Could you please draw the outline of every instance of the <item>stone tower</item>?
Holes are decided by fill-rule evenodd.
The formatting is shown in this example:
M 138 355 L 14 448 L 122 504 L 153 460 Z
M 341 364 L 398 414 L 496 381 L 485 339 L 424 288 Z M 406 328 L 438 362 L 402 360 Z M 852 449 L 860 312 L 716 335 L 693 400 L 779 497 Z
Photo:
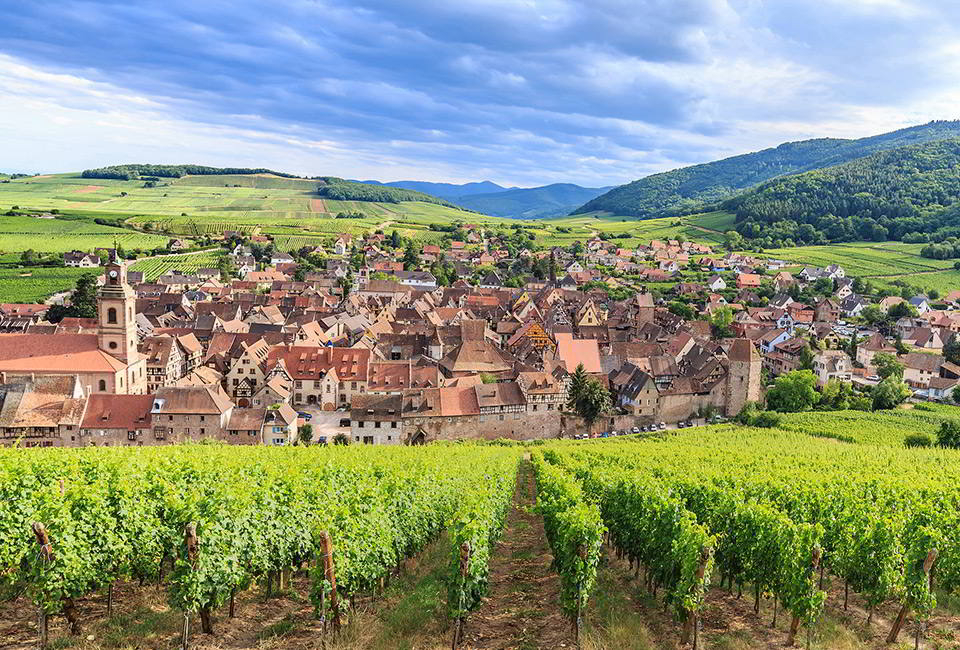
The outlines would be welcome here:
M 748 401 L 759 401 L 762 397 L 761 373 L 762 365 L 762 359 L 750 339 L 738 338 L 733 341 L 728 353 L 729 366 L 726 382 L 726 417 L 736 416 Z

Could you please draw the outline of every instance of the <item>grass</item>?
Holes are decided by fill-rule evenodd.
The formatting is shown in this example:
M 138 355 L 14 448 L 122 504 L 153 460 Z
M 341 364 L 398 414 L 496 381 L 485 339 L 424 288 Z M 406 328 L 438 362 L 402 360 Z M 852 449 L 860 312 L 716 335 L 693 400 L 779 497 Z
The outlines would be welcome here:
M 265 627 L 257 636 L 260 641 L 277 638 L 281 638 L 297 630 L 300 624 L 293 615 L 289 614 L 282 619 Z
M 582 645 L 585 650 L 611 650 L 615 648 L 626 650 L 651 650 L 657 647 L 652 634 L 643 621 L 629 592 L 619 580 L 615 571 L 605 561 L 599 566 L 595 587 L 592 593 L 587 615 L 584 622 Z

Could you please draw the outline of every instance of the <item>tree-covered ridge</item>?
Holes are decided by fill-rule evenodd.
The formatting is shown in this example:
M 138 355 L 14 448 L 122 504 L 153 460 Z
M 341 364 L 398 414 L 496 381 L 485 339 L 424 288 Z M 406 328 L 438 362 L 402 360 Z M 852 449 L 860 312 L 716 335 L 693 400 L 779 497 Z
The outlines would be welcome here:
M 890 150 L 821 170 L 813 171 L 768 182 L 723 204 L 724 208 L 736 214 L 738 232 L 764 246 L 786 246 L 860 240 L 880 241 L 890 239 L 914 242 L 941 241 L 948 237 L 960 235 L 960 210 L 950 208 L 960 200 L 960 137 Z
M 317 179 L 320 183 L 317 191 L 319 196 L 335 200 L 397 203 L 414 201 L 432 203 L 454 208 L 460 207 L 448 201 L 418 191 L 381 185 L 376 185 L 353 182 L 335 177 L 321 177 Z
M 146 176 L 169 178 L 178 178 L 188 175 L 219 175 L 242 174 L 271 174 L 288 178 L 297 178 L 296 175 L 271 170 L 264 168 L 222 168 L 189 164 L 167 165 L 145 164 L 124 164 L 84 170 L 81 174 L 82 178 L 89 178 L 127 180 L 133 180 Z
M 703 211 L 705 205 L 729 198 L 739 192 L 779 176 L 800 173 L 846 162 L 878 152 L 908 145 L 960 136 L 960 121 L 937 121 L 876 136 L 853 140 L 825 138 L 786 143 L 769 149 L 652 175 L 613 189 L 578 208 L 575 213 L 601 211 L 647 218 L 667 216 Z

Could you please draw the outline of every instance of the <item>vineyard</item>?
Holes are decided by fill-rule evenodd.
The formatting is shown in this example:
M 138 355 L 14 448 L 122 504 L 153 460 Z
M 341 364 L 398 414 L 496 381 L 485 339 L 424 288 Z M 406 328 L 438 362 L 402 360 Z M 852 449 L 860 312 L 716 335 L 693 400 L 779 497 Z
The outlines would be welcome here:
M 663 647 L 719 647 L 729 623 L 720 614 L 731 609 L 767 644 L 830 648 L 838 619 L 871 643 L 843 647 L 881 647 L 882 640 L 960 639 L 960 626 L 950 607 L 960 591 L 960 454 L 954 451 L 898 449 L 870 444 L 845 444 L 799 432 L 721 425 L 682 434 L 532 445 L 437 445 L 424 448 L 351 446 L 278 448 L 201 445 L 154 448 L 8 449 L 0 452 L 0 591 L 27 597 L 37 614 L 41 639 L 50 621 L 66 620 L 64 631 L 82 635 L 93 601 L 105 600 L 109 615 L 137 582 L 159 589 L 177 623 L 160 646 L 175 647 L 185 638 L 218 639 L 232 628 L 236 605 L 254 585 L 265 585 L 266 593 L 288 593 L 296 579 L 316 618 L 311 632 L 324 638 L 358 639 L 359 604 L 389 593 L 390 580 L 401 580 L 408 561 L 439 555 L 433 570 L 446 624 L 429 647 L 495 647 L 479 643 L 508 612 L 488 611 L 515 590 L 536 590 L 503 568 L 531 552 L 498 544 L 525 534 L 533 524 L 507 512 L 530 511 L 554 561 L 547 567 L 557 588 L 547 596 L 530 592 L 537 608 L 566 618 L 571 647 L 632 647 L 609 641 L 611 598 L 628 587 L 650 602 L 640 615 L 666 640 Z M 510 504 L 528 491 L 533 493 L 531 506 Z M 514 548 L 510 558 L 498 557 L 500 548 Z M 419 582 L 403 588 L 419 594 Z
M 82 631 L 77 599 L 106 588 L 109 610 L 113 608 L 111 586 L 118 580 L 160 581 L 165 585 L 169 605 L 183 613 L 182 640 L 188 640 L 192 618 L 199 619 L 201 632 L 213 634 L 213 610 L 226 605 L 232 613 L 235 596 L 254 580 L 267 580 L 269 589 L 286 589 L 292 571 L 310 571 L 310 598 L 317 614 L 337 630 L 354 596 L 377 588 L 404 560 L 416 554 L 446 529 L 450 542 L 449 607 L 452 618 L 461 622 L 485 594 L 490 547 L 498 538 L 513 491 L 519 453 L 498 447 L 375 448 L 226 448 L 210 446 L 139 449 L 86 449 L 79 452 L 8 450 L 0 453 L 0 568 L 0 587 L 25 590 L 39 612 L 41 645 L 47 644 L 47 617 L 63 613 L 75 635 Z
M 0 298 L 3 302 L 22 303 L 30 303 L 41 302 L 52 295 L 64 291 L 72 290 L 75 286 L 77 279 L 86 274 L 98 274 L 99 269 L 62 267 L 32 267 L 28 268 L 0 268 Z
M 177 270 L 183 273 L 191 273 L 203 268 L 217 268 L 222 254 L 217 250 L 192 254 L 166 255 L 140 259 L 131 265 L 130 270 L 144 272 L 145 280 L 152 281 L 172 270 Z
M 807 412 L 783 414 L 779 427 L 785 430 L 808 434 L 817 437 L 830 438 L 844 442 L 902 448 L 907 434 L 927 433 L 934 437 L 942 422 L 956 418 L 956 408 L 927 404 L 918 404 L 914 408 L 872 412 L 854 411 Z
M 150 249 L 166 246 L 168 238 L 157 235 L 135 232 L 126 229 L 96 224 L 91 221 L 2 215 L 0 219 L 0 252 L 21 252 L 30 248 L 39 253 L 59 253 L 74 250 L 90 252 L 97 247 L 112 247 L 119 245 L 127 250 L 140 249 Z

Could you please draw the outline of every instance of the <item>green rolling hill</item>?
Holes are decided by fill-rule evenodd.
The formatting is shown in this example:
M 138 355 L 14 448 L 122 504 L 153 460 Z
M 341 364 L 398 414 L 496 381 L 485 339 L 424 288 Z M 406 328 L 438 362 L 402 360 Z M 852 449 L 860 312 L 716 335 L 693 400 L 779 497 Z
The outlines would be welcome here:
M 875 136 L 852 140 L 826 138 L 784 143 L 777 147 L 652 175 L 615 188 L 577 208 L 573 213 L 585 213 L 598 211 L 643 218 L 702 212 L 706 205 L 717 203 L 761 183 L 780 176 L 814 170 L 846 162 L 878 152 L 905 146 L 960 136 L 960 121 L 935 121 Z

